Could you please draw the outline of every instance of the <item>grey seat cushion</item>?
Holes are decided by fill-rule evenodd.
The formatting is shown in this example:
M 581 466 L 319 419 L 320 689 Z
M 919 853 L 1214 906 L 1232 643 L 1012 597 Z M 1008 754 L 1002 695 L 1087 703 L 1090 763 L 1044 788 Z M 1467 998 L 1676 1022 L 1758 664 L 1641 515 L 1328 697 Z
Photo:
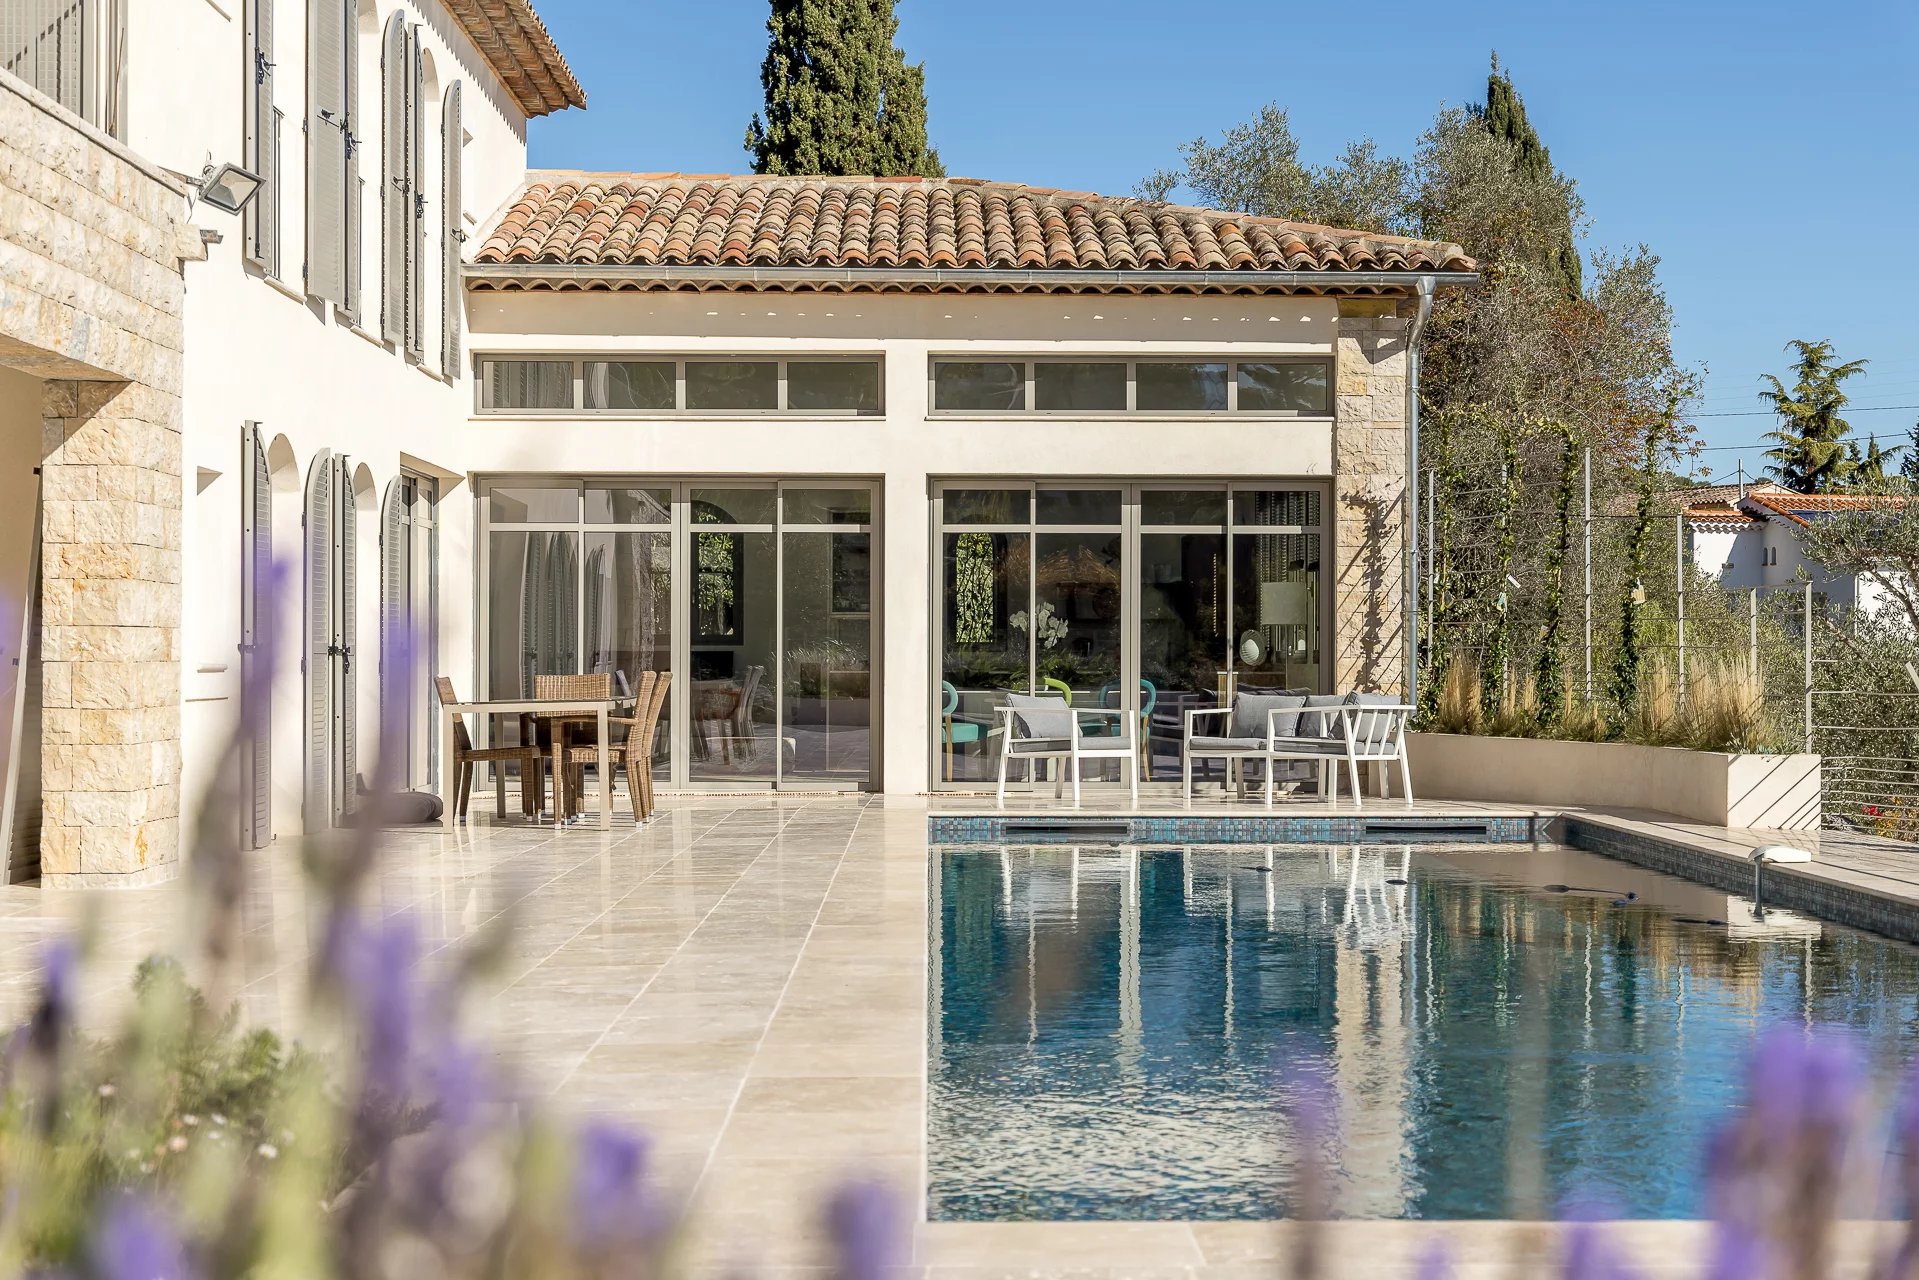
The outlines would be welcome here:
M 1363 711 L 1355 717 L 1355 739 L 1358 743 L 1376 746 L 1382 746 L 1391 741 L 1395 717 L 1381 714 L 1367 715 Z M 1361 708 L 1402 705 L 1397 697 L 1389 694 L 1355 693 L 1350 696 L 1353 705 Z
M 1234 737 L 1257 737 L 1263 739 L 1267 736 L 1270 712 L 1292 713 L 1307 705 L 1307 695 L 1288 692 L 1268 693 L 1239 692 L 1234 698 L 1229 734 Z M 1280 736 L 1290 736 L 1297 731 L 1299 716 L 1295 714 L 1281 714 L 1276 718 L 1275 729 Z
M 1301 715 L 1297 731 L 1299 737 L 1313 739 L 1337 739 L 1342 735 L 1341 717 L 1312 712 L 1314 708 L 1327 708 L 1347 705 L 1352 695 L 1342 694 L 1312 695 L 1304 700 L 1305 713 Z
M 1299 737 L 1278 743 L 1277 748 L 1279 752 L 1303 755 L 1344 755 L 1345 745 L 1343 738 L 1328 739 Z
M 1265 746 L 1265 737 L 1236 737 L 1195 735 L 1189 742 L 1190 749 L 1197 752 L 1255 752 L 1263 750 Z
M 1058 696 L 1043 696 L 1008 693 L 1007 704 L 1015 709 L 1015 719 L 1019 737 L 1029 739 L 1068 739 L 1076 736 L 1075 719 L 1065 699 Z
M 1007 749 L 1009 755 L 1016 756 L 1025 755 L 1066 754 L 1072 751 L 1072 741 L 1066 738 L 1020 738 L 1016 737 L 1009 742 Z

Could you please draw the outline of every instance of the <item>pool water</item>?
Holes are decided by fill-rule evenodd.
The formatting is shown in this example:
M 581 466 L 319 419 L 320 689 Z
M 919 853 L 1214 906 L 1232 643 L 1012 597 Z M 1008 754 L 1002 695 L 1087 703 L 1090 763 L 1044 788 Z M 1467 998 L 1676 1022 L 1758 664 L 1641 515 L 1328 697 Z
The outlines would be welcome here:
M 935 1220 L 1240 1219 L 1284 1217 L 1295 1198 L 1284 1098 L 1301 1088 L 1334 1098 L 1331 1204 L 1340 1217 L 1529 1218 L 1548 1216 L 1573 1196 L 1631 1218 L 1699 1217 L 1703 1144 L 1741 1097 L 1744 1057 L 1757 1029 L 1782 1021 L 1851 1027 L 1883 1081 L 1905 1069 L 1919 1033 L 1919 950 L 1620 863 L 1566 848 L 1257 846 L 1158 848 L 946 847 L 933 860 L 937 899 L 930 978 L 929 1207 Z

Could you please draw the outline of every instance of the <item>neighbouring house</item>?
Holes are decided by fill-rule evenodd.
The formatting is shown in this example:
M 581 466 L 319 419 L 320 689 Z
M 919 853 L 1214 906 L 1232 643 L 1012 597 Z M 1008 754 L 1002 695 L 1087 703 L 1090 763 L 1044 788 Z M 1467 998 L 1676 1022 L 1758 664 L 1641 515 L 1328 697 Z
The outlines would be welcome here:
M 1407 679 L 1409 508 L 1417 331 L 1435 289 L 1475 278 L 1461 247 L 1007 183 L 526 172 L 526 120 L 585 100 L 527 0 L 235 0 L 29 0 L 31 22 L 6 20 L 0 151 L 0 591 L 10 686 L 0 697 L 11 874 L 57 883 L 134 882 L 170 874 L 181 852 L 180 802 L 231 767 L 247 848 L 342 821 L 386 727 L 401 744 L 405 785 L 430 788 L 439 774 L 431 675 L 449 675 L 463 697 L 523 697 L 541 673 L 674 674 L 654 768 L 661 788 L 977 788 L 995 766 L 995 709 L 1008 690 L 1056 690 L 1142 718 L 1161 780 L 1176 775 L 1177 709 L 1223 698 L 1237 684 L 1404 690 Z M 259 175 L 260 191 L 236 216 L 195 195 L 209 156 Z M 272 689 L 242 709 L 246 673 L 273 654 Z M 76 60 L 47 42 L 64 24 L 82 36 Z
M 1834 512 L 1902 501 L 1894 497 L 1843 494 L 1804 494 L 1773 484 L 1703 486 L 1671 492 L 1667 497 L 1683 511 L 1690 557 L 1697 571 L 1715 578 L 1729 591 L 1791 587 L 1806 579 L 1828 607 L 1877 612 L 1885 590 L 1872 580 L 1849 573 L 1834 573 L 1807 558 L 1802 551 L 1801 533 Z

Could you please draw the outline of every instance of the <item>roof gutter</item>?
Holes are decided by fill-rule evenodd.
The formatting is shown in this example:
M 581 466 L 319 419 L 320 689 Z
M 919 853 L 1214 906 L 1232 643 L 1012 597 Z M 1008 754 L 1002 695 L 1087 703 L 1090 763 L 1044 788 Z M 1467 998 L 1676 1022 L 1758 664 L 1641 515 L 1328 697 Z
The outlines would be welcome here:
M 1423 277 L 1417 284 L 1417 310 L 1407 330 L 1406 416 L 1407 426 L 1407 540 L 1406 605 L 1408 657 L 1406 687 L 1408 704 L 1416 706 L 1419 702 L 1421 549 L 1419 514 L 1419 406 L 1420 342 L 1432 308 L 1435 289 L 1432 277 Z
M 1313 271 L 1136 269 L 812 267 L 755 265 L 538 263 L 514 262 L 502 264 L 468 264 L 462 269 L 466 282 L 523 285 L 531 282 L 694 285 L 845 288 L 878 285 L 1093 289 L 1153 285 L 1211 289 L 1303 290 L 1390 289 L 1430 294 L 1434 287 L 1475 284 L 1481 277 L 1474 271 L 1324 270 Z

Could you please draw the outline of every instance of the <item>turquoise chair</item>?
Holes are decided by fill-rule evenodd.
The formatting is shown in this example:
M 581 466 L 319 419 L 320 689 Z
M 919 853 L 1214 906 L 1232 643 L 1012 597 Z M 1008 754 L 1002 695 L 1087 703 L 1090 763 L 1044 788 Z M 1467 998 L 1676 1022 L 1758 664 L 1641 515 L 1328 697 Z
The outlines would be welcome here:
M 1151 680 L 1141 677 L 1140 729 L 1137 743 L 1146 780 L 1152 781 L 1151 753 L 1149 747 L 1150 717 L 1157 705 L 1157 687 Z M 1098 695 L 1100 707 L 1117 707 L 1120 688 L 1120 681 L 1110 681 L 1099 688 Z M 1119 725 L 1115 723 L 1087 727 L 1087 734 L 1117 734 Z
M 976 722 L 957 720 L 955 716 L 959 701 L 958 691 L 952 683 L 942 680 L 943 702 L 941 710 L 942 731 L 945 754 L 945 777 L 948 782 L 955 781 L 955 748 L 959 745 L 982 742 L 984 735 L 984 726 Z

